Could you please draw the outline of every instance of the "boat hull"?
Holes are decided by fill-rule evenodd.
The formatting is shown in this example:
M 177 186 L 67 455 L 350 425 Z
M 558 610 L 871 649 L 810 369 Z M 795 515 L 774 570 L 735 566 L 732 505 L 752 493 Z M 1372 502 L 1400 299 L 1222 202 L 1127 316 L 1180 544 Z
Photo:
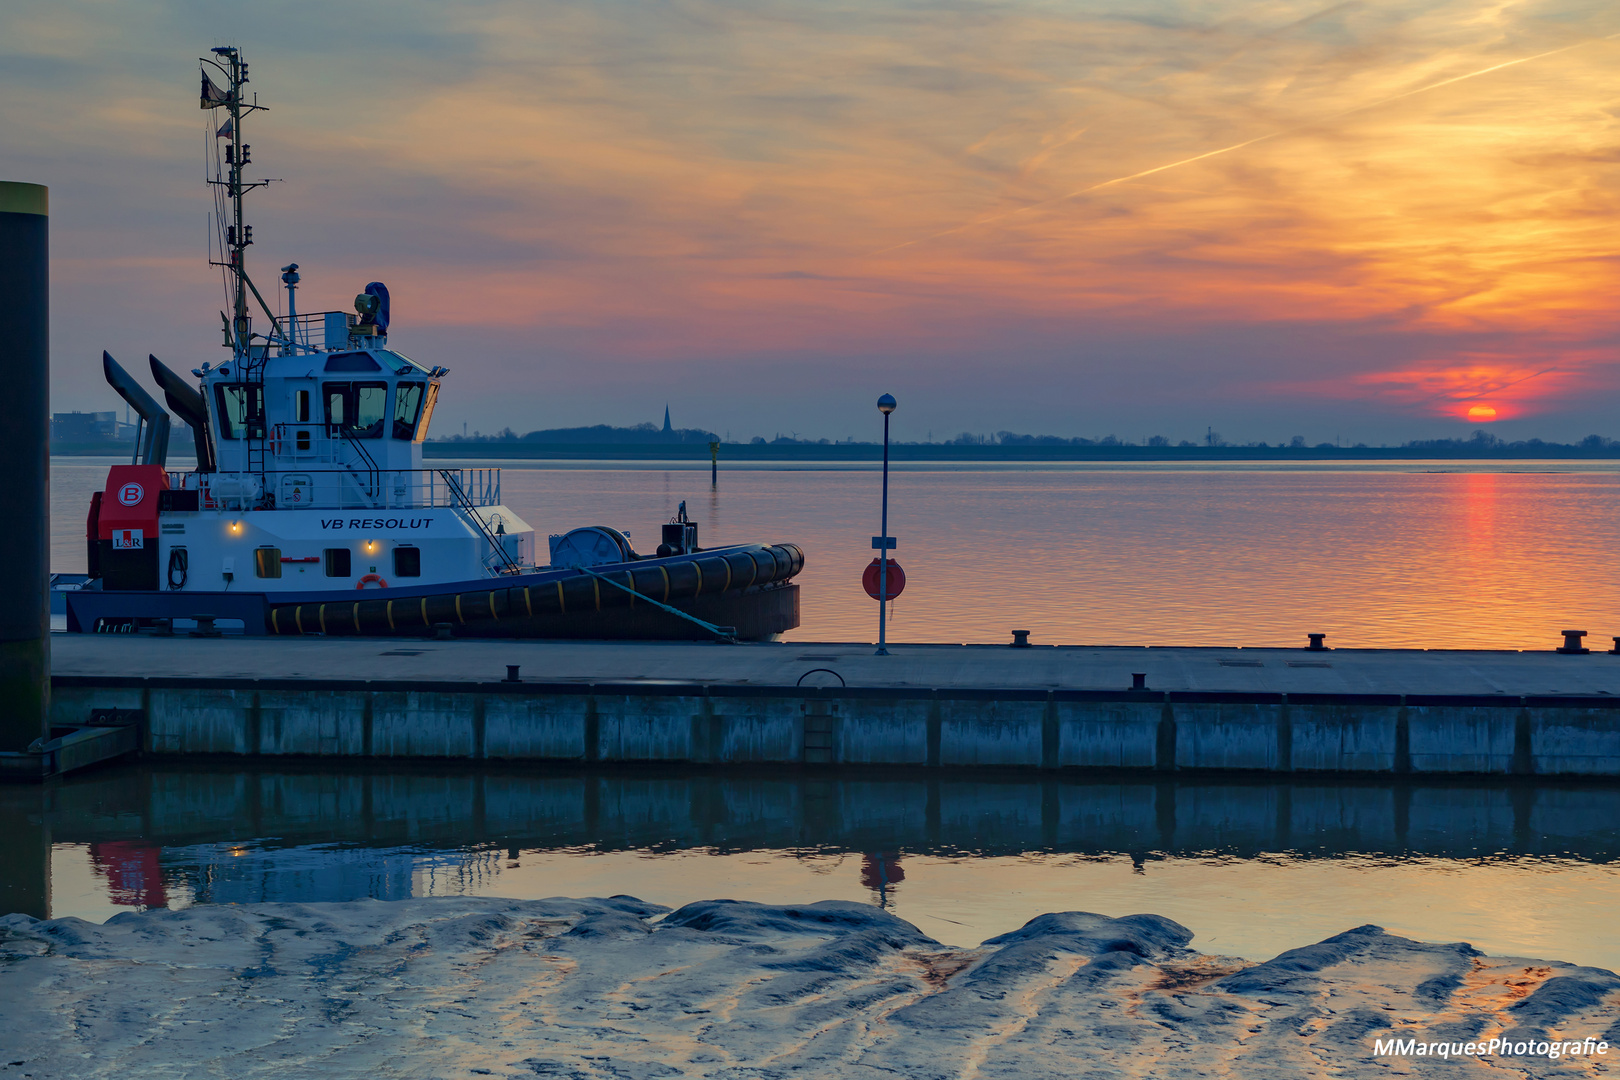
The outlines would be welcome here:
M 645 604 L 633 608 L 525 617 L 501 623 L 474 623 L 455 628 L 457 636 L 565 639 L 653 640 L 712 640 L 714 635 L 698 624 Z M 673 602 L 671 606 L 713 625 L 734 627 L 738 641 L 766 640 L 800 626 L 800 588 L 791 582 L 782 585 Z M 400 631 L 419 636 L 422 630 Z
M 585 569 L 558 570 L 405 588 L 325 591 L 297 594 L 86 589 L 65 594 L 68 631 L 129 633 L 210 615 L 219 629 L 252 635 L 425 636 L 447 628 L 458 637 L 684 640 L 712 638 L 715 632 L 702 624 L 733 628 L 740 640 L 761 640 L 799 626 L 799 591 L 791 580 L 803 567 L 803 553 L 795 544 L 747 545 Z

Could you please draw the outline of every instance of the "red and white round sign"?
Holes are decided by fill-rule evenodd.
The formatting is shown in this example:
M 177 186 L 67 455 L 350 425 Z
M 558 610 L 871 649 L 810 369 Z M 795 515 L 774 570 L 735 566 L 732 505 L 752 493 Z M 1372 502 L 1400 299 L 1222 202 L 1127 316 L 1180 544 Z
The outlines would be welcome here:
M 117 497 L 119 502 L 126 507 L 132 507 L 138 505 L 144 497 L 144 488 L 138 483 L 131 482 L 121 485 Z

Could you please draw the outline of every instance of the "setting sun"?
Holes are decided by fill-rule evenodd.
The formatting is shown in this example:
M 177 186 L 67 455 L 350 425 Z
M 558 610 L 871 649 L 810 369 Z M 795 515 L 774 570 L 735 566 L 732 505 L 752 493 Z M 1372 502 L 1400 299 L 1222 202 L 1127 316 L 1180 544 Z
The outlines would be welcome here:
M 1475 405 L 1468 410 L 1467 419 L 1473 422 L 1485 422 L 1494 421 L 1497 417 L 1497 411 L 1494 407 L 1483 405 Z

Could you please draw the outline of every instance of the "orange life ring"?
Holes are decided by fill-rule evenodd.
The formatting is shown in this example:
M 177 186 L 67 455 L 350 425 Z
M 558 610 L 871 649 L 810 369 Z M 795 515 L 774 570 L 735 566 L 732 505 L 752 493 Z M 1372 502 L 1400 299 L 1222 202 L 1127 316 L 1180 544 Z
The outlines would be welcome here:
M 369 573 L 360 578 L 356 586 L 357 590 L 363 590 L 366 584 L 374 582 L 378 584 L 381 588 L 388 588 L 388 583 L 381 576 L 375 573 Z
M 280 433 L 276 432 L 269 437 L 267 441 L 267 447 L 270 455 L 279 457 L 282 453 L 282 439 Z

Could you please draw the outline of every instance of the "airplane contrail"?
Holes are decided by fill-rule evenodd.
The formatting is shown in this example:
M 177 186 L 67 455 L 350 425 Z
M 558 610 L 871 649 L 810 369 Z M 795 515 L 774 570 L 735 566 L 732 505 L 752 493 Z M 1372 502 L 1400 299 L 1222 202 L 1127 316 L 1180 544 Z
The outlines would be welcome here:
M 1560 372 L 1560 368 L 1554 366 L 1536 372 L 1468 396 L 1453 398 L 1451 400 L 1461 403 L 1499 394 L 1509 388 L 1550 373 Z M 1446 396 L 1445 392 L 1436 395 L 1429 400 L 1438 400 Z
M 1560 373 L 1565 370 L 1556 365 L 1517 378 L 1487 387 L 1481 391 L 1453 397 L 1454 391 L 1442 390 L 1418 399 L 1418 404 L 1429 404 L 1443 400 L 1455 403 L 1463 403 L 1497 395 L 1512 387 L 1552 373 Z M 1374 381 L 1374 377 L 1367 377 L 1368 382 Z
M 1125 183 L 1217 156 L 1228 154 L 1259 143 L 1289 135 L 1404 99 L 1508 68 L 1542 59 L 1591 44 L 1620 38 L 1619 32 L 1504 62 L 1350 108 L 1315 120 L 1127 175 L 1104 181 L 1015 210 L 989 216 L 915 240 L 903 242 L 871 253 L 868 257 L 874 257 L 1037 210 L 1112 186 Z

